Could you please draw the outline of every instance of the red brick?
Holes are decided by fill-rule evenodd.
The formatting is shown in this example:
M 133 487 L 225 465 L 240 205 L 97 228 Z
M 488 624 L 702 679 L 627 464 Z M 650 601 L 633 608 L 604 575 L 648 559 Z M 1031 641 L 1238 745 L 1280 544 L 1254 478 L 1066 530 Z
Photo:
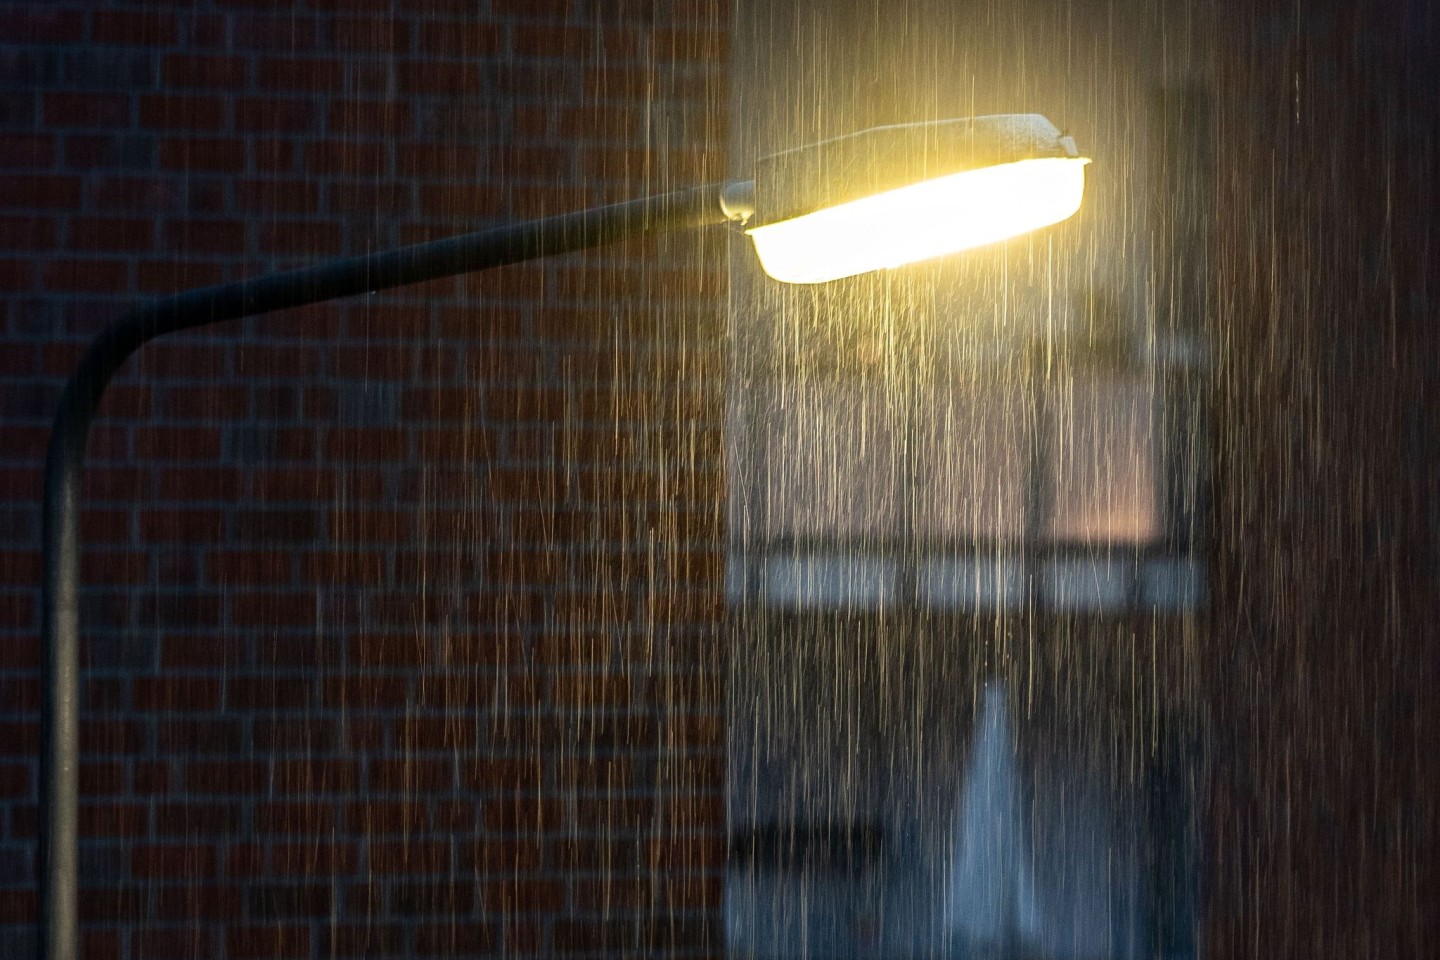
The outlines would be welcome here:
M 339 336 L 344 307 L 334 302 L 276 312 L 256 319 L 257 325 L 268 338 L 285 339 L 333 340 Z M 334 397 L 332 389 L 308 386 L 299 394 L 307 398 Z M 334 410 L 332 404 L 327 406 L 307 406 L 306 413 L 312 416 Z M 296 396 L 292 393 L 286 396 Z
M 259 249 L 264 253 L 315 258 L 334 255 L 341 251 L 344 241 L 344 232 L 339 224 L 319 223 L 308 221 L 288 221 L 264 223 L 259 230 Z
M 245 878 L 261 876 L 267 872 L 267 855 L 264 847 L 253 843 L 232 843 L 225 855 L 224 871 L 228 877 Z
M 70 249 L 85 251 L 123 251 L 140 252 L 152 249 L 155 243 L 155 233 L 152 221 L 135 219 L 88 219 L 78 218 L 71 221 L 68 234 L 68 245 Z
M 318 515 L 311 509 L 278 510 L 257 509 L 237 511 L 234 515 L 236 542 L 266 541 L 280 543 L 302 543 L 314 540 L 318 534 Z
M 414 635 L 404 633 L 391 635 L 363 635 L 350 639 L 350 651 L 353 662 L 363 667 L 406 667 L 421 666 L 432 661 L 433 657 L 425 640 Z
M 309 802 L 268 802 L 256 804 L 254 815 L 255 828 L 262 834 L 285 836 L 323 835 L 331 833 L 336 825 L 332 807 L 327 803 Z
M 440 841 L 418 840 L 414 842 L 374 842 L 369 845 L 369 869 L 372 874 L 383 875 L 403 874 L 416 876 L 447 872 L 450 865 L 450 845 Z
M 473 388 L 443 388 L 417 387 L 405 390 L 401 398 L 401 415 L 408 420 L 459 420 L 466 423 L 480 416 L 483 393 Z
M 553 940 L 556 951 L 561 954 L 595 954 L 609 952 L 631 952 L 638 946 L 636 924 L 632 919 L 607 921 L 587 920 L 567 920 L 557 921 L 553 929 Z
M 350 214 L 358 213 L 377 218 L 398 218 L 411 215 L 414 208 L 414 191 L 409 183 L 386 179 L 373 182 L 357 180 L 345 180 L 332 182 L 329 195 L 329 208 L 332 212 Z M 414 288 L 405 288 L 405 295 L 411 295 Z
M 307 927 L 272 925 L 268 926 L 242 926 L 230 927 L 226 933 L 226 956 L 235 960 L 286 960 L 290 958 L 310 955 L 311 934 Z
M 226 703 L 229 708 L 243 710 L 284 710 L 303 711 L 314 698 L 314 682 L 306 678 L 280 677 L 267 674 L 258 676 L 229 676 L 226 680 Z M 246 599 L 237 599 L 236 607 L 244 607 Z M 313 619 L 313 599 L 309 605 Z M 298 642 L 319 642 L 313 640 Z
M 209 579 L 219 584 L 258 585 L 272 585 L 288 583 L 293 580 L 292 561 L 288 553 L 268 551 L 228 551 L 209 553 L 205 561 L 205 568 Z
M 163 795 L 170 793 L 173 784 L 172 765 L 166 762 L 150 761 L 138 761 L 134 763 L 132 777 L 134 791 L 138 794 Z
M 261 51 L 267 53 L 286 50 L 310 50 L 316 46 L 319 33 L 317 21 L 313 18 L 297 14 L 290 3 L 276 15 L 237 15 L 231 18 L 231 42 L 236 49 Z
M 304 169 L 309 175 L 326 174 L 372 177 L 386 175 L 390 170 L 390 150 L 386 144 L 372 143 L 358 143 L 335 141 L 311 143 L 306 146 L 302 156 Z
M 491 9 L 497 15 L 508 17 L 532 17 L 552 19 L 564 19 L 577 12 L 576 7 L 577 0 L 492 0 Z
M 80 93 L 54 93 L 45 94 L 43 102 L 45 120 L 48 125 L 68 127 L 120 127 L 129 128 L 131 124 L 131 97 L 122 94 Z
M 166 636 L 161 645 L 161 664 L 168 669 L 186 669 L 228 666 L 236 661 L 236 654 L 229 646 L 210 637 Z M 186 576 L 187 582 L 193 578 Z
M 402 136 L 410 133 L 414 124 L 411 108 L 407 103 L 391 100 L 351 101 L 332 102 L 328 110 L 327 131 L 333 136 L 348 138 L 363 136 Z
M 394 3 L 390 0 L 310 0 L 309 5 L 312 9 L 330 12 L 364 12 L 393 11 Z
M 8 721 L 0 724 L 0 756 L 11 758 L 27 758 L 34 755 L 39 745 L 39 722 L 20 722 Z M 31 657 L 35 663 L 27 664 L 25 668 L 29 669 L 38 664 L 38 657 Z
M 389 792 L 418 793 L 448 790 L 455 784 L 450 760 L 412 759 L 372 761 L 369 787 L 374 790 Z
M 78 206 L 81 194 L 81 179 L 75 176 L 6 174 L 0 176 L 0 195 L 11 199 L 15 207 L 30 208 L 57 208 L 70 209 Z
M 11 798 L 24 798 L 29 794 L 31 780 L 29 770 L 26 764 L 6 763 L 0 765 L 0 797 Z
M 326 679 L 323 684 L 323 701 L 328 706 L 353 710 L 370 709 L 396 709 L 406 707 L 409 697 L 409 681 L 403 676 L 357 676 Z
M 729 58 L 729 32 L 721 29 L 659 28 L 652 31 L 650 38 L 654 48 L 660 57 L 678 62 L 696 63 L 723 62 Z
M 57 220 L 51 217 L 29 216 L 0 216 L 0 249 L 30 250 L 55 246 L 57 234 Z
M 233 754 L 243 750 L 247 740 L 242 723 L 233 719 L 215 719 L 216 713 L 210 712 L 202 716 L 179 716 L 168 713 L 157 722 L 157 741 L 164 750 L 195 756 Z M 192 669 L 198 667 L 216 667 L 223 670 L 245 661 L 232 640 L 210 637 L 166 637 L 162 643 L 164 654 L 162 662 L 167 668 Z M 188 655 L 180 656 L 174 646 L 182 640 L 191 647 L 205 643 L 208 649 L 205 656 Z
M 400 89 L 403 94 L 414 94 L 475 95 L 483 86 L 483 77 L 478 65 L 464 62 L 450 62 L 425 60 L 400 63 L 397 68 L 397 76 Z
M 222 886 L 209 883 L 188 882 L 178 886 L 157 886 L 153 893 L 153 915 L 163 920 L 188 921 L 234 921 L 240 917 L 244 901 L 242 888 L 234 886 Z M 214 860 L 214 849 L 205 851 Z M 206 876 L 213 875 L 213 867 Z
M 83 40 L 84 30 L 84 15 L 78 10 L 56 10 L 43 8 L 32 4 L 22 4 L 0 10 L 0 34 L 10 42 L 29 43 L 76 43 Z
M 186 764 L 183 779 L 186 789 L 195 793 L 206 794 L 238 795 L 262 793 L 267 792 L 269 779 L 267 765 L 263 762 L 228 759 L 223 761 L 193 761 Z
M 255 662 L 275 669 L 283 666 L 312 672 L 321 665 L 320 656 L 321 646 L 316 643 L 297 643 L 292 636 L 277 636 L 265 635 L 255 644 Z M 338 616 L 346 615 L 343 604 L 335 603 L 330 606 Z
M 235 130 L 245 132 L 288 132 L 295 133 L 315 130 L 317 124 L 314 105 L 306 100 L 244 98 L 233 101 L 233 111 Z
M 180 171 L 192 171 L 240 172 L 245 166 L 245 141 L 237 139 L 209 138 L 196 138 L 186 139 L 161 139 L 159 149 L 160 164 L 162 168 Z
M 457 956 L 488 955 L 497 952 L 501 934 L 499 926 L 468 922 L 452 922 L 443 924 L 419 926 L 415 934 L 417 950 L 440 956 Z M 512 948 L 512 953 L 521 952 Z
M 334 909 L 334 894 L 330 887 L 317 884 L 268 884 L 264 885 L 251 885 L 245 893 L 252 918 L 259 920 L 271 919 L 312 917 L 320 920 L 329 917 Z
M 310 877 L 339 873 L 349 874 L 354 872 L 358 866 L 359 858 L 355 845 L 347 843 L 308 842 L 276 845 L 272 852 L 271 869 L 276 875 Z
M 576 806 L 576 824 L 583 829 L 645 832 L 654 822 L 658 805 L 653 797 L 630 797 L 607 795 L 587 798 Z
M 246 247 L 246 230 L 244 222 L 225 220 L 187 220 L 167 220 L 164 225 L 167 247 L 174 250 L 181 256 L 197 254 L 214 255 L 229 255 L 242 254 Z
M 28 890 L 9 889 L 0 891 L 0 923 L 9 924 L 33 923 L 38 903 L 36 891 Z
M 445 178 L 472 181 L 479 178 L 483 161 L 483 152 L 475 148 L 450 145 L 400 145 L 397 151 L 397 168 L 406 175 L 429 174 Z
M 566 898 L 565 884 L 556 880 L 508 880 L 503 882 L 486 883 L 483 889 L 482 901 L 486 910 L 491 913 L 506 916 L 517 914 L 551 913 L 564 909 Z
M 434 56 L 481 57 L 499 55 L 504 52 L 504 34 L 500 24 L 481 21 L 467 14 L 466 19 L 456 22 L 422 20 L 417 27 L 417 52 L 423 56 Z
M 679 878 L 662 893 L 632 871 L 656 861 L 647 812 L 672 829 L 713 827 L 722 726 L 712 716 L 607 716 L 671 680 L 637 675 L 628 687 L 606 678 L 619 657 L 707 667 L 705 649 L 665 652 L 604 634 L 643 603 L 624 579 L 639 553 L 603 566 L 590 592 L 570 592 L 571 538 L 706 533 L 714 513 L 652 502 L 660 485 L 686 499 L 703 497 L 716 484 L 591 463 L 596 458 L 629 458 L 671 438 L 638 434 L 630 422 L 659 423 L 705 400 L 635 384 L 609 392 L 601 385 L 694 366 L 695 338 L 651 372 L 649 348 L 617 367 L 608 333 L 653 334 L 652 312 L 571 314 L 565 302 L 648 297 L 698 281 L 679 270 L 649 281 L 610 260 L 572 269 L 556 263 L 424 285 L 357 306 L 289 313 L 151 347 L 123 375 L 161 381 L 153 394 L 116 393 L 91 455 L 107 464 L 86 495 L 107 501 L 105 552 L 86 554 L 86 581 L 129 584 L 152 570 L 161 591 L 97 590 L 93 620 L 139 629 L 165 665 L 234 694 L 176 715 L 161 705 L 161 689 L 109 676 L 86 697 L 117 719 L 112 734 L 85 732 L 109 759 L 86 765 L 86 780 L 136 812 L 166 800 L 154 829 L 131 813 L 115 823 L 149 846 L 199 849 L 208 873 L 222 856 L 233 885 L 180 883 L 195 874 L 136 847 L 136 882 L 106 896 L 109 915 L 196 926 L 209 939 L 168 943 L 171 955 L 225 954 L 220 927 L 293 918 L 316 938 L 302 954 L 361 948 L 450 954 L 466 947 L 522 953 L 550 946 L 548 913 L 658 902 L 713 909 L 716 883 Z M 317 248 L 364 250 L 375 224 L 393 223 L 404 238 L 439 236 L 470 219 L 591 202 L 609 187 L 560 183 L 579 161 L 615 170 L 648 158 L 573 149 L 575 139 L 622 144 L 644 122 L 638 108 L 585 105 L 575 63 L 488 63 L 512 34 L 522 49 L 591 61 L 624 58 L 638 37 L 658 40 L 660 58 L 704 50 L 709 38 L 634 25 L 596 35 L 572 24 L 534 24 L 571 11 L 526 5 L 531 24 L 499 25 L 447 0 L 314 0 L 307 10 L 343 10 L 373 20 L 413 9 L 398 51 L 375 23 L 346 38 L 383 54 L 357 58 L 301 44 L 329 36 L 329 23 L 266 0 L 221 0 L 216 14 L 130 4 L 103 11 L 178 21 L 191 50 L 158 53 L 162 85 L 134 87 L 142 126 L 199 133 L 200 160 L 184 157 L 188 136 L 166 135 L 157 176 L 90 173 L 67 203 L 11 214 L 16 283 L 29 292 L 65 231 L 88 252 L 110 250 L 126 221 L 160 225 L 163 256 L 98 258 L 127 272 L 74 280 L 91 304 L 56 315 L 67 331 L 90 330 L 137 292 L 173 290 L 259 273 L 271 254 L 309 259 Z M 48 403 L 80 345 L 68 331 L 0 358 L 0 370 L 48 381 L 26 391 Z M 400 424 L 338 419 L 350 380 L 391 382 L 404 392 Z M 514 135 L 493 109 L 441 100 L 414 106 L 389 88 L 392 77 L 408 90 L 519 93 L 543 108 L 518 108 Z M 634 836 L 599 850 L 570 824 L 573 790 L 615 795 L 585 816 L 629 825 Z M 709 752 L 665 761 L 665 795 L 641 797 L 631 752 L 670 744 Z M 477 548 L 496 528 L 484 501 L 498 493 L 527 508 L 517 529 L 531 548 Z M 569 455 L 553 425 L 570 416 L 576 460 L 549 471 L 482 469 L 501 458 Z M 16 130 L 18 156 L 49 164 L 61 142 L 31 118 Z M 27 583 L 0 599 L 0 624 L 35 630 L 34 590 Z M 35 457 L 46 433 L 36 417 L 5 431 L 12 462 Z M 245 463 L 183 462 L 190 428 L 223 431 L 225 450 L 204 438 L 204 456 L 238 455 Z M 451 906 L 537 918 L 495 927 L 434 916 Z M 240 128 L 285 126 L 302 137 L 225 137 L 232 95 Z M 704 707 L 719 687 L 685 676 L 673 692 Z M 620 754 L 595 764 L 543 761 L 555 748 Z M 539 829 L 550 835 L 454 843 L 450 835 Z M 1 709 L 34 707 L 33 683 L 0 692 Z M 518 349 L 536 329 L 564 334 L 574 346 Z M 0 667 L 35 670 L 34 644 L 15 644 Z M 119 135 L 87 136 L 95 162 L 118 155 Z M 34 324 L 33 305 L 0 306 L 0 322 Z M 546 611 L 584 626 L 533 635 Z M 577 386 L 522 388 L 561 369 Z M 711 558 L 684 581 L 709 587 L 718 568 Z M 585 861 L 592 875 L 577 887 L 557 870 Z M 30 465 L 19 487 L 5 473 L 6 490 L 38 490 L 38 472 Z M 232 26 L 252 59 L 223 55 Z M 676 595 L 677 611 L 709 616 L 715 609 Z M 111 949 L 150 956 L 127 930 Z M 5 810 L 0 821 L 33 833 L 34 819 Z M 399 890 L 389 870 L 433 876 Z M 254 839 L 230 837 L 253 806 Z M 154 736 L 155 761 L 136 751 L 136 733 Z M 447 889 L 451 870 L 489 874 Z M 638 513 L 600 507 L 619 497 L 637 500 Z M 357 873 L 374 843 L 376 878 Z M 687 926 L 663 944 L 702 942 Z M 138 451 L 176 461 L 133 466 Z M 299 109 L 288 119 L 262 90 Z M 691 431 L 704 457 L 720 449 Z M 162 549 L 134 547 L 136 530 Z M 663 943 L 645 926 L 636 944 Z M 504 183 L 472 176 L 494 166 Z M 401 917 L 413 939 L 394 938 Z
M 34 287 L 36 268 L 34 263 L 28 260 L 8 259 L 0 259 L 0 291 L 25 292 L 31 291 Z
M 269 89 L 292 91 L 338 91 L 344 88 L 344 59 L 297 58 L 285 59 L 261 59 L 257 68 L 257 78 L 259 86 Z
M 240 57 L 178 54 L 166 56 L 162 62 L 162 75 L 166 89 L 189 88 L 214 88 L 227 91 L 244 88 L 249 61 Z
M 543 762 L 536 754 L 522 758 L 506 758 L 484 757 L 464 760 L 460 766 L 460 783 L 467 789 L 500 797 L 520 792 L 532 795 L 540 788 Z
M 143 836 L 148 825 L 148 810 L 145 805 L 114 802 L 104 802 L 93 804 L 82 804 L 80 812 L 80 830 L 82 837 L 98 837 L 131 838 Z
M 667 885 L 663 891 L 655 889 L 655 885 L 643 878 L 621 877 L 605 877 L 601 879 L 580 881 L 573 884 L 576 907 L 586 911 L 642 911 L 654 902 L 669 905 L 672 901 L 668 895 L 675 885 Z
M 184 879 L 192 881 L 213 877 L 217 869 L 217 858 L 214 848 L 193 844 L 142 844 L 131 849 L 130 866 L 133 875 L 138 878 L 153 879 Z
M 321 354 L 313 347 L 294 344 L 282 345 L 248 344 L 237 349 L 235 356 L 235 371 L 237 376 L 245 379 L 258 378 L 314 377 L 320 372 Z
M 601 31 L 579 26 L 565 27 L 552 25 L 520 24 L 513 26 L 511 45 L 515 54 L 525 57 L 546 57 L 573 60 L 583 58 L 588 54 L 593 56 L 599 49 L 596 42 Z
M 90 544 L 107 543 L 128 543 L 131 539 L 131 527 L 129 514 L 125 511 L 88 508 L 83 511 L 81 523 L 82 538 Z
M 137 585 L 149 580 L 149 558 L 147 554 L 128 552 L 104 552 L 88 551 L 82 556 L 81 575 L 85 584 L 104 585 Z
M 253 741 L 256 750 L 268 756 L 298 752 L 309 754 L 326 751 L 337 739 L 335 724 L 328 720 L 306 718 L 294 719 L 255 721 Z
M 504 213 L 507 208 L 506 192 L 495 184 L 475 183 L 476 184 L 424 185 L 420 191 L 420 210 L 423 214 L 455 220 L 462 220 L 474 217 L 492 217 Z
M 154 129 L 211 131 L 223 129 L 226 121 L 225 101 L 222 97 L 169 94 L 143 96 L 140 101 L 140 121 L 143 126 Z
M 12 551 L 0 550 L 0 582 L 14 583 L 21 582 L 39 582 L 42 568 L 40 554 L 35 551 Z
M 103 210 L 120 211 L 154 214 L 168 210 L 180 201 L 181 194 L 177 182 L 169 177 L 112 177 L 98 176 L 89 180 L 87 192 L 90 205 Z
M 453 751 L 471 749 L 477 741 L 476 725 L 472 718 L 448 716 L 434 717 L 407 716 L 401 720 L 397 728 L 396 736 L 399 741 L 430 751 L 440 750 Z
M 722 868 L 725 862 L 725 843 L 723 831 L 698 835 L 679 835 L 652 838 L 646 842 L 646 859 L 656 869 L 667 871 L 703 872 Z
M 21 169 L 26 168 L 44 169 L 55 165 L 57 153 L 55 137 L 47 135 L 15 133 L 0 135 L 0 167 Z
M 148 344 L 139 355 L 139 365 L 148 375 L 159 378 L 182 378 L 189 379 L 222 377 L 228 372 L 226 345 L 197 342 L 178 343 L 162 341 Z
M 428 813 L 429 798 L 409 798 L 396 802 L 367 797 L 364 801 L 349 802 L 344 806 L 343 821 L 345 829 L 373 838 L 385 835 L 409 835 L 428 830 L 433 826 Z
M 267 449 L 268 459 L 279 461 L 306 461 L 313 460 L 318 449 L 318 441 L 313 429 L 306 427 L 283 427 L 266 430 Z M 261 499 L 267 499 L 261 488 L 257 483 L 256 490 L 257 496 Z M 273 499 L 284 499 L 279 496 Z
M 37 605 L 33 596 L 25 593 L 0 592 L 0 628 L 16 630 L 32 629 L 37 623 Z M 7 669 L 30 669 L 38 667 L 38 657 L 33 645 L 6 644 L 0 647 L 0 667 Z
M 243 212 L 252 213 L 280 213 L 285 214 L 312 213 L 318 210 L 320 205 L 320 185 L 314 180 L 240 180 L 234 186 L 237 208 Z
M 81 736 L 87 744 L 93 744 L 97 753 L 127 754 L 144 753 L 148 740 L 143 725 L 122 720 L 86 720 L 81 725 Z
M 140 459 L 185 460 L 206 460 L 218 457 L 221 447 L 220 431 L 215 428 L 160 426 L 145 425 L 136 429 L 134 437 L 134 455 Z
M 141 293 L 162 294 L 181 292 L 201 287 L 219 284 L 224 279 L 224 267 L 218 263 L 186 260 L 165 259 L 139 262 L 136 267 L 136 287 Z
M 158 11 L 102 11 L 92 12 L 91 19 L 92 40 L 97 43 L 124 45 L 172 45 L 178 40 L 178 27 L 174 14 Z
M 390 18 L 374 17 L 359 18 L 337 18 L 330 23 L 330 41 L 336 50 L 355 52 L 382 53 L 406 53 L 410 44 L 409 26 L 406 22 Z
M 200 677 L 166 677 L 140 676 L 133 681 L 133 701 L 136 708 L 142 710 L 185 711 L 219 711 L 221 703 L 220 681 L 214 678 Z
M 130 932 L 130 943 L 133 956 L 146 958 L 146 960 L 209 960 L 218 956 L 214 944 L 214 933 L 204 926 L 192 926 L 184 929 L 157 929 L 141 927 Z
M 59 292 L 120 294 L 128 290 L 130 266 L 126 260 L 52 260 L 44 266 L 42 273 L 42 284 L 47 290 Z
M 559 801 L 553 798 L 530 795 L 499 797 L 489 800 L 484 805 L 483 822 L 488 829 L 507 834 L 516 833 L 541 834 L 559 829 L 563 822 L 564 809 Z
M 286 470 L 258 470 L 251 478 L 252 489 L 255 497 L 263 501 L 302 501 L 308 503 L 329 501 L 342 497 L 351 489 L 350 471 L 340 471 L 329 469 L 310 469 L 297 468 Z M 380 479 L 371 473 L 361 475 L 374 481 Z M 363 478 L 360 485 L 369 486 Z
M 325 445 L 326 455 L 334 460 L 348 462 L 365 462 L 405 460 L 410 454 L 410 438 L 408 432 L 400 428 L 336 428 L 327 433 Z
M 351 794 L 360 786 L 362 781 L 359 762 L 351 760 L 326 760 L 307 759 L 276 761 L 274 765 L 274 793 L 278 796 L 292 795 L 306 798 L 335 794 Z
M 622 793 L 636 787 L 635 766 L 633 758 L 626 756 L 613 756 L 597 758 L 568 758 L 560 763 L 555 780 L 566 792 L 578 790 Z
M 164 500 L 197 501 L 234 501 L 241 487 L 240 474 L 231 468 L 189 467 L 181 469 L 163 470 L 159 472 L 156 486 L 159 497 Z M 222 404 L 205 402 L 199 398 L 191 409 L 194 414 L 206 418 L 212 418 L 226 407 Z M 191 388 L 203 396 L 207 391 L 203 388 Z

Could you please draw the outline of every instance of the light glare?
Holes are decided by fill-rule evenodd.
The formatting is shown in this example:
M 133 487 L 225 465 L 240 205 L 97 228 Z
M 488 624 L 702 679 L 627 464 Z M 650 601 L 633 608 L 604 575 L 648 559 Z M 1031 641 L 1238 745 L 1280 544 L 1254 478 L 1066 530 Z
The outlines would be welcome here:
M 879 269 L 896 267 L 992 243 L 1068 219 L 1079 209 L 1083 193 L 1085 158 L 1039 158 L 975 169 L 925 181 L 748 230 L 763 268 L 774 279 L 791 283 L 820 283 Z

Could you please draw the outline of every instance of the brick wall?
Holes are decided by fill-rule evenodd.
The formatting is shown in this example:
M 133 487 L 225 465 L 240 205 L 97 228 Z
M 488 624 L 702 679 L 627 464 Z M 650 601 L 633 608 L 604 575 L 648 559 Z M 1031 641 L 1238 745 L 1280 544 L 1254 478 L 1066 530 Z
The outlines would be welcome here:
M 725 232 L 717 230 L 605 250 L 172 337 L 145 349 L 112 386 L 91 443 L 84 526 L 83 910 L 87 958 L 703 955 L 715 951 L 723 829 L 720 656 L 720 443 Z M 60 384 L 88 337 L 135 300 L 324 258 L 698 182 L 723 171 L 728 5 L 717 0 L 367 0 L 76 2 L 0 4 L 0 807 L 0 956 L 22 956 L 32 942 L 36 778 L 40 456 Z

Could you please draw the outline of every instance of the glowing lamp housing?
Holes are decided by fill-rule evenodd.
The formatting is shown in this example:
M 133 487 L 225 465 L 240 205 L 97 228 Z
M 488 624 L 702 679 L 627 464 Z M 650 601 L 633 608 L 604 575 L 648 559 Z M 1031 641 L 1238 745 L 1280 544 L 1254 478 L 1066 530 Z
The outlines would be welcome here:
M 879 127 L 773 155 L 756 164 L 754 214 L 745 227 L 764 269 L 772 278 L 789 283 L 820 283 L 882 268 L 892 268 L 996 242 L 1067 219 L 1081 207 L 1086 159 L 1079 155 L 1074 142 L 1042 115 L 998 115 L 944 121 Z

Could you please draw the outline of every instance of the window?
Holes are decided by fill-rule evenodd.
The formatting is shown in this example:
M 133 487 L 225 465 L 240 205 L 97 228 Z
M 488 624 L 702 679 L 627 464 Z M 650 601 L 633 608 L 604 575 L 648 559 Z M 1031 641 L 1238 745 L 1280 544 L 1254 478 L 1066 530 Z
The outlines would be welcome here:
M 1199 535 L 1204 508 L 1202 374 L 1205 151 L 1199 136 L 1205 99 L 1187 87 L 1156 94 L 1143 222 L 1068 230 L 934 266 L 916 283 L 884 278 L 832 285 L 835 290 L 766 292 L 736 304 L 739 363 L 729 423 L 731 602 L 794 609 L 870 608 L 899 605 L 921 608 L 1179 612 L 1199 607 L 1205 592 Z

